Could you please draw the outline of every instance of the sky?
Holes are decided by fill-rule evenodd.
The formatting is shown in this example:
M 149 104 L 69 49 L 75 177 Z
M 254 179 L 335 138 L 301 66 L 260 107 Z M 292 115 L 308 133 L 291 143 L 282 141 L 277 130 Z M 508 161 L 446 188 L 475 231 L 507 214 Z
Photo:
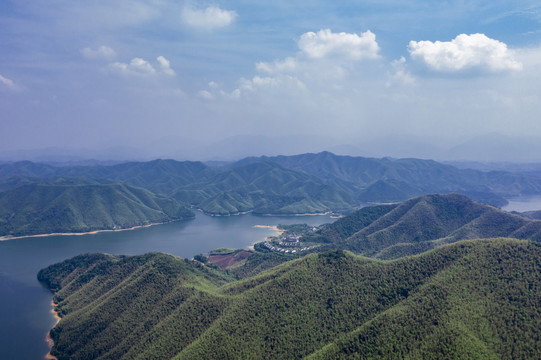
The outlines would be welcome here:
M 528 0 L 456 1 L 385 0 L 349 1 L 253 1 L 86 0 L 3 0 L 0 4 L 0 159 L 62 153 L 77 156 L 131 158 L 171 157 L 181 159 L 224 159 L 249 155 L 290 153 L 327 150 L 355 155 L 503 161 L 541 161 L 541 2 Z

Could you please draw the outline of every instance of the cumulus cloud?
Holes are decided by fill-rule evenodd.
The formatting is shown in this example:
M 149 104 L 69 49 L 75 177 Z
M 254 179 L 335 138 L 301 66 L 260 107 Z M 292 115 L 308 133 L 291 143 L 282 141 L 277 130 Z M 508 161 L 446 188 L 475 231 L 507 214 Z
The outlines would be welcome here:
M 116 62 L 109 65 L 109 68 L 114 72 L 126 75 L 139 75 L 141 76 L 157 74 L 164 74 L 170 76 L 174 76 L 175 72 L 170 68 L 170 62 L 164 56 L 160 56 L 157 58 L 158 66 L 158 70 L 149 62 L 143 59 L 138 57 L 134 58 L 128 63 Z
M 161 70 L 161 72 L 165 74 L 170 76 L 174 76 L 175 74 L 174 70 L 171 69 L 169 60 L 162 56 L 158 56 L 157 60 L 160 66 Z
M 93 49 L 88 47 L 84 48 L 80 51 L 83 56 L 88 59 L 113 60 L 112 59 L 116 57 L 116 52 L 110 47 L 102 45 L 96 49 Z
M 328 29 L 323 29 L 317 32 L 309 32 L 302 34 L 298 41 L 299 52 L 294 57 L 290 56 L 273 62 L 257 62 L 256 70 L 270 75 L 285 74 L 294 74 L 298 76 L 302 73 L 306 76 L 314 78 L 340 79 L 347 73 L 346 68 L 363 59 L 379 59 L 379 46 L 376 41 L 376 36 L 369 30 L 359 35 L 354 33 L 334 33 Z
M 221 9 L 216 6 L 212 5 L 204 9 L 195 9 L 191 7 L 185 7 L 182 13 L 182 21 L 189 26 L 195 28 L 206 30 L 211 30 L 228 26 L 233 22 L 238 15 L 235 11 Z
M 471 35 L 461 34 L 451 41 L 445 42 L 438 41 L 434 42 L 428 41 L 410 41 L 408 49 L 412 58 L 423 63 L 429 68 L 436 71 L 449 72 L 458 72 L 471 69 L 479 69 L 488 70 L 493 72 L 506 71 L 516 71 L 522 69 L 522 63 L 516 60 L 512 51 L 508 49 L 506 44 L 497 40 L 492 39 L 483 34 L 473 34 Z
M 391 62 L 392 72 L 388 74 L 389 78 L 386 84 L 387 88 L 388 87 L 394 84 L 413 85 L 417 84 L 415 78 L 411 75 L 407 69 L 406 64 L 406 58 L 402 57 L 398 59 Z
M 343 56 L 353 60 L 370 59 L 378 58 L 379 47 L 377 43 L 375 34 L 368 30 L 360 35 L 353 33 L 334 33 L 328 29 L 323 29 L 316 33 L 312 32 L 308 32 L 302 35 L 298 41 L 298 45 L 302 52 L 311 58 L 317 59 L 332 56 Z
M 343 89 L 342 83 L 348 80 L 348 75 L 355 73 L 362 73 L 367 67 L 360 67 L 356 66 L 359 61 L 380 59 L 379 46 L 376 41 L 376 35 L 369 30 L 360 34 L 352 33 L 334 33 L 328 29 L 323 29 L 317 32 L 307 32 L 301 35 L 297 43 L 299 50 L 295 55 L 269 62 L 258 62 L 255 66 L 256 70 L 264 75 L 254 77 L 249 80 L 241 79 L 237 94 L 241 95 L 246 93 L 280 87 L 297 93 L 299 89 L 304 90 L 310 88 L 331 89 Z

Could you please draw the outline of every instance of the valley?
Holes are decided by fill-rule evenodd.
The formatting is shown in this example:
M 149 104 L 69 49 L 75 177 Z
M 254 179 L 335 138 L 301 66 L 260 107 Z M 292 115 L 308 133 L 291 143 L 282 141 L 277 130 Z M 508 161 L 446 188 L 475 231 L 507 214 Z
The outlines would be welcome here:
M 370 357 L 390 358 L 401 357 L 425 358 L 440 353 L 445 358 L 469 357 L 535 358 L 541 351 L 537 343 L 539 316 L 536 305 L 541 299 L 541 222 L 472 201 L 464 195 L 424 195 L 398 204 L 366 207 L 332 222 L 318 226 L 295 224 L 277 225 L 282 233 L 254 246 L 255 251 L 220 249 L 197 255 L 191 260 L 155 253 L 132 257 L 95 254 L 78 256 L 41 270 L 37 278 L 54 293 L 55 308 L 63 320 L 50 332 L 54 343 L 52 354 L 60 358 L 143 358 L 176 359 L 207 358 L 211 359 L 264 357 L 275 359 L 305 358 L 324 359 Z M 497 311 L 504 308 L 518 309 L 522 315 L 518 321 L 515 312 Z M 515 321 L 513 329 L 497 325 Z M 124 335 L 112 342 L 112 333 Z M 317 244 L 307 248 L 307 242 Z
M 132 227 L 193 217 L 192 208 L 214 216 L 226 216 L 250 213 L 258 215 L 287 215 L 318 214 L 331 212 L 348 213 L 368 204 L 403 201 L 419 195 L 434 193 L 459 193 L 481 202 L 499 207 L 508 203 L 506 199 L 541 194 L 541 179 L 532 175 L 499 171 L 485 171 L 460 169 L 429 160 L 409 159 L 378 159 L 335 155 L 328 152 L 290 156 L 248 158 L 216 167 L 192 161 L 157 160 L 146 162 L 131 162 L 112 165 L 72 166 L 56 166 L 28 161 L 0 164 L 0 210 L 0 236 L 19 236 L 67 232 L 83 232 Z
M 448 357 L 507 357 L 511 353 L 524 358 L 539 354 L 536 344 L 523 339 L 538 337 L 536 318 L 539 275 L 538 243 L 541 239 L 541 223 L 535 212 L 506 212 L 494 206 L 506 203 L 505 198 L 526 197 L 541 190 L 540 179 L 518 173 L 461 170 L 427 160 L 357 158 L 324 153 L 294 156 L 250 158 L 212 168 L 202 163 L 166 160 L 101 166 L 62 167 L 26 162 L 0 165 L 0 228 L 8 241 L 1 242 L 0 286 L 8 293 L 39 293 L 40 309 L 49 307 L 52 290 L 55 309 L 61 318 L 50 334 L 54 344 L 51 354 L 59 358 L 250 358 L 255 354 L 272 358 L 347 358 L 352 354 L 392 358 L 394 354 L 422 358 L 446 351 Z M 513 313 L 490 315 L 498 307 L 515 307 L 524 313 L 512 332 L 498 325 L 512 321 Z M 6 308 L 23 310 L 28 304 L 15 297 L 3 299 Z M 500 284 L 503 269 L 522 276 L 514 282 Z M 47 314 L 40 316 L 42 329 L 50 329 L 54 324 Z M 35 275 L 41 269 L 38 277 L 44 288 L 36 288 Z M 29 327 L 23 323 L 10 325 L 13 329 Z M 8 341 L 18 337 L 15 332 L 4 337 Z M 433 340 L 418 342 L 430 334 Z M 27 267 L 31 256 L 35 265 Z M 478 320 L 463 323 L 462 318 Z

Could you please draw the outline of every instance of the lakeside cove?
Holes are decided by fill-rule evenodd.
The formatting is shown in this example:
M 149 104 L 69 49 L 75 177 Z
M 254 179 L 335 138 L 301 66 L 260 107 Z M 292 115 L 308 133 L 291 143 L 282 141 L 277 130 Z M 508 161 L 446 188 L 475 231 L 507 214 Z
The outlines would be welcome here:
M 307 223 L 317 225 L 333 221 L 327 216 L 285 217 L 261 217 L 250 214 L 226 217 L 211 217 L 198 212 L 194 219 L 138 228 L 128 231 L 107 231 L 89 234 L 59 235 L 52 235 L 45 237 L 27 237 L 0 242 L 0 292 L 5 295 L 0 298 L 0 315 L 4 321 L 0 325 L 0 358 L 7 359 L 33 360 L 43 358 L 49 351 L 49 346 L 45 338 L 51 328 L 57 323 L 51 311 L 52 293 L 38 282 L 36 276 L 39 270 L 50 265 L 83 253 L 104 253 L 133 255 L 151 252 L 162 252 L 185 258 L 191 258 L 198 253 L 207 253 L 215 249 L 225 247 L 247 249 L 252 245 L 278 233 L 274 227 L 279 224 Z M 26 314 L 23 318 L 18 314 Z

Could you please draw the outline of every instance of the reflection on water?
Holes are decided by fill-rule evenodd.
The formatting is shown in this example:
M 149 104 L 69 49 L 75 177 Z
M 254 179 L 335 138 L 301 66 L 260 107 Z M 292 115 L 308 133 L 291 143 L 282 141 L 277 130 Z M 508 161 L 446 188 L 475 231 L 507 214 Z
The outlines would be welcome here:
M 509 203 L 505 206 L 501 208 L 504 210 L 509 211 L 514 211 L 521 212 L 530 211 L 541 210 L 541 196 L 535 196 L 533 197 L 526 197 L 511 199 L 507 199 Z
M 220 247 L 245 248 L 256 242 L 262 241 L 268 236 L 276 234 L 274 230 L 267 228 L 256 228 L 255 225 L 269 225 L 303 223 L 317 225 L 333 221 L 327 216 L 267 217 L 248 215 L 225 217 L 213 217 L 197 214 L 196 219 L 128 231 L 110 232 L 77 236 L 56 236 L 18 239 L 0 242 L 0 359 L 43 359 L 48 350 L 45 336 L 55 321 L 50 311 L 51 293 L 40 285 L 36 279 L 37 272 L 42 268 L 82 253 L 103 252 L 114 254 L 141 254 L 153 251 L 164 252 L 186 258 L 190 258 L 199 253 L 204 253 Z

